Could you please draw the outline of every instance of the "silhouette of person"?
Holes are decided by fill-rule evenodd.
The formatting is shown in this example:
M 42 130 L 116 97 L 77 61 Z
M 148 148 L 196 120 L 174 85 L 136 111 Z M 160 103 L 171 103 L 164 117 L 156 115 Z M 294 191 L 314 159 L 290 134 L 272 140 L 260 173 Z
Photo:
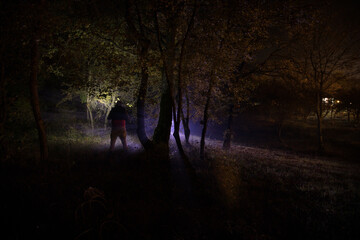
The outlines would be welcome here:
M 108 116 L 108 120 L 111 120 L 112 129 L 110 139 L 111 137 L 110 152 L 114 151 L 116 139 L 119 137 L 122 143 L 123 147 L 124 150 L 128 150 L 128 148 L 126 140 L 126 134 L 127 136 L 126 129 L 126 122 L 128 121 L 128 117 L 126 109 L 123 107 L 120 101 L 119 100 L 111 110 Z

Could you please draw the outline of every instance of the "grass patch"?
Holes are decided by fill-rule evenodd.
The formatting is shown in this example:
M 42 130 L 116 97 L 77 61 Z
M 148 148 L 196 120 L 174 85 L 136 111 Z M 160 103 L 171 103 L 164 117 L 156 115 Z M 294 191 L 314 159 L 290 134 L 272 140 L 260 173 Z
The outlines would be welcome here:
M 9 235 L 8 239 L 26 239 L 33 237 L 40 239 L 86 239 L 90 236 L 116 236 L 131 239 L 272 239 L 359 239 L 360 235 L 358 224 L 360 220 L 360 165 L 354 161 L 345 161 L 341 158 L 310 155 L 303 152 L 286 151 L 275 148 L 260 148 L 235 144 L 230 151 L 221 150 L 222 141 L 207 140 L 207 157 L 205 162 L 201 162 L 198 157 L 199 138 L 193 137 L 192 145 L 185 148 L 196 171 L 196 183 L 191 180 L 178 157 L 175 143 L 171 143 L 171 168 L 158 162 L 144 153 L 135 135 L 130 131 L 128 138 L 130 145 L 130 152 L 123 152 L 119 143 L 114 154 L 108 155 L 109 131 L 100 129 L 93 132 L 74 126 L 51 132 L 48 137 L 50 150 L 50 162 L 33 164 L 38 156 L 36 141 L 26 142 L 23 149 L 12 156 L 11 161 L 2 161 L 1 176 L 1 189 L 4 194 L 1 200 L 1 208 L 5 222 L 3 235 Z M 299 132 L 294 130 L 288 134 L 294 136 Z M 349 130 L 350 138 L 356 138 Z M 339 134 L 334 129 L 331 135 Z

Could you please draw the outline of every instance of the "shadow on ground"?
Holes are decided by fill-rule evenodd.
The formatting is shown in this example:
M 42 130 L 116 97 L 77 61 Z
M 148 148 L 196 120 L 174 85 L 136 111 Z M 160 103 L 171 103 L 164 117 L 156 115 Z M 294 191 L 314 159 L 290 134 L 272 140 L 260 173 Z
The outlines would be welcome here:
M 130 151 L 124 152 L 119 145 L 114 153 L 108 153 L 107 137 L 99 143 L 87 146 L 74 144 L 52 156 L 52 160 L 46 164 L 35 163 L 32 158 L 16 159 L 1 165 L 1 209 L 3 222 L 2 239 L 198 239 L 359 239 L 360 234 L 358 229 L 360 206 L 358 170 L 351 166 L 346 166 L 323 159 L 312 159 L 278 151 L 239 146 L 235 146 L 233 152 L 225 152 L 220 149 L 218 142 L 210 140 L 207 151 L 209 155 L 204 163 L 197 158 L 196 138 L 186 150 L 196 171 L 196 181 L 192 180 L 186 172 L 183 162 L 177 155 L 175 145 L 171 145 L 172 152 L 169 164 L 159 163 L 144 152 L 137 142 L 131 140 Z

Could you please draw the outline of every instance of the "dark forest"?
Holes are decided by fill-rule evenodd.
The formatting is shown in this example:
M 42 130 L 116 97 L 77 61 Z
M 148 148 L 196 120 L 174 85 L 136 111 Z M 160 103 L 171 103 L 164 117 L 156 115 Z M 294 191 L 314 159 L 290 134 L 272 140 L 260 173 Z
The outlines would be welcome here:
M 360 30 L 359 3 L 350 1 L 249 0 L 14 0 L 0 2 L 0 101 L 1 239 L 200 239 L 270 240 L 275 239 L 360 239 Z

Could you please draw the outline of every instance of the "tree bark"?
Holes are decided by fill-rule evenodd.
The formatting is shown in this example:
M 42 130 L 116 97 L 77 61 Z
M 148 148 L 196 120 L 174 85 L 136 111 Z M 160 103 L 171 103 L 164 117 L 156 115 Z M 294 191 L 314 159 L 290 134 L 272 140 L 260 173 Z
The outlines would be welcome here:
M 161 149 L 158 153 L 162 155 L 161 159 L 162 158 L 165 158 L 169 156 L 169 144 L 168 144 L 170 136 L 172 120 L 172 108 L 170 96 L 170 91 L 168 86 L 166 86 L 162 95 L 160 105 L 160 112 L 157 126 L 154 132 L 153 139 L 156 148 Z
M 232 103 L 229 107 L 229 111 L 228 124 L 227 128 L 225 132 L 224 140 L 223 145 L 223 149 L 230 149 L 231 145 L 231 141 L 233 133 L 232 133 L 233 115 L 233 110 L 234 106 Z
M 89 118 L 88 120 L 90 121 L 90 124 L 91 128 L 93 134 L 94 131 L 94 123 L 92 111 L 90 105 L 90 98 L 88 94 L 87 96 L 87 101 L 86 103 L 87 111 Z
M 187 167 L 188 160 L 186 155 L 182 147 L 182 146 L 179 134 L 179 127 L 180 121 L 176 120 L 181 116 L 177 115 L 175 99 L 174 94 L 174 72 L 175 62 L 176 46 L 175 42 L 176 34 L 176 27 L 174 18 L 167 19 L 168 28 L 168 32 L 166 44 L 166 52 L 163 51 L 159 27 L 158 23 L 157 12 L 155 15 L 155 25 L 157 36 L 158 44 L 161 56 L 163 63 L 165 76 L 169 91 L 169 98 L 171 105 L 172 114 L 174 123 L 174 131 L 173 135 L 176 141 L 177 146 L 180 154 L 184 160 Z M 180 88 L 179 104 L 181 105 L 180 101 L 181 95 L 181 85 Z
M 148 58 L 148 52 L 150 44 L 150 41 L 146 38 L 143 27 L 142 20 L 140 13 L 135 3 L 136 12 L 139 26 L 139 31 L 135 26 L 131 17 L 130 12 L 130 1 L 125 1 L 126 12 L 125 17 L 126 22 L 128 26 L 130 35 L 129 36 L 134 43 L 137 47 L 138 53 L 138 61 L 141 67 L 141 77 L 138 95 L 137 102 L 137 134 L 140 141 L 142 145 L 145 149 L 149 149 L 151 146 L 151 142 L 146 133 L 145 126 L 145 101 L 147 92 L 148 80 L 148 68 L 147 64 Z
M 48 158 L 48 149 L 47 138 L 44 123 L 41 114 L 39 101 L 38 88 L 38 80 L 39 58 L 39 39 L 32 39 L 31 56 L 31 66 L 30 83 L 31 103 L 32 107 L 39 138 L 40 144 L 41 161 L 46 161 Z
M 169 25 L 169 32 L 167 37 L 166 52 L 164 52 L 162 47 L 161 40 L 160 32 L 158 23 L 157 14 L 155 14 L 155 26 L 157 34 L 158 44 L 161 55 L 163 62 L 165 77 L 168 85 L 170 97 L 170 101 L 172 106 L 172 110 L 174 122 L 174 126 L 176 123 L 177 116 L 176 107 L 174 93 L 174 77 L 175 57 L 175 53 L 176 43 L 175 45 L 176 30 L 175 26 L 174 19 L 168 20 L 167 24 Z
M 207 129 L 207 125 L 209 116 L 208 115 L 208 111 L 210 106 L 210 102 L 212 94 L 212 90 L 215 79 L 216 70 L 215 69 L 219 61 L 218 56 L 219 58 L 219 55 L 215 55 L 214 59 L 213 60 L 213 64 L 211 69 L 209 86 L 208 91 L 206 97 L 206 101 L 204 109 L 203 120 L 203 128 L 201 136 L 200 147 L 200 159 L 203 160 L 205 159 L 205 138 Z M 223 36 L 220 40 L 219 46 L 217 50 L 217 54 L 221 52 L 225 38 Z M 224 36 L 226 36 L 228 29 L 226 25 L 225 29 L 225 33 Z
M 191 130 L 190 132 L 189 123 L 189 117 L 190 119 L 189 112 L 190 111 L 189 109 L 190 105 L 188 96 L 186 91 L 186 95 L 186 112 L 186 118 L 184 115 L 183 111 L 181 112 L 182 120 L 184 131 L 185 136 L 186 144 L 190 144 L 189 141 Z
M 90 117 L 88 107 L 86 107 L 86 120 L 89 121 L 90 119 Z
M 322 113 L 323 115 L 322 108 L 322 96 L 321 92 L 318 92 L 317 95 L 317 110 L 316 114 L 317 118 L 317 129 L 318 147 L 318 151 L 319 153 L 323 153 L 324 151 L 323 132 L 322 127 Z
M 208 112 L 210 105 L 211 96 L 213 85 L 214 78 L 214 74 L 212 72 L 210 79 L 209 88 L 206 97 L 206 101 L 204 109 L 203 118 L 203 128 L 201 136 L 200 147 L 200 159 L 203 160 L 205 159 L 205 139 L 207 128 L 208 119 L 209 117 Z
M 139 61 L 141 65 L 141 80 L 138 94 L 137 103 L 137 134 L 140 141 L 142 145 L 145 149 L 149 149 L 151 143 L 146 133 L 145 126 L 145 101 L 147 92 L 148 82 L 148 75 L 147 58 L 148 52 L 149 42 L 145 42 L 147 43 L 143 43 L 139 50 Z
M 182 106 L 182 81 L 181 77 L 182 65 L 182 60 L 184 44 L 181 50 L 179 65 L 178 76 L 178 105 L 177 112 L 174 116 L 174 130 L 173 135 L 175 139 L 180 155 L 185 161 L 186 163 L 184 164 L 188 165 L 188 158 L 185 153 L 183 148 L 182 145 L 179 133 L 180 127 L 181 114 Z M 173 107 L 177 107 L 173 103 Z M 174 113 L 175 114 L 175 110 Z
M 178 80 L 178 100 L 177 117 L 174 116 L 174 131 L 173 135 L 176 141 L 179 152 L 181 156 L 184 160 L 187 167 L 191 166 L 187 156 L 186 155 L 183 149 L 179 133 L 182 109 L 182 90 L 183 86 L 182 79 L 182 68 L 185 50 L 186 43 L 190 30 L 192 27 L 194 21 L 196 10 L 196 1 L 195 3 L 195 7 L 194 7 L 192 15 L 182 42 L 179 59 Z M 187 124 L 187 129 L 185 130 L 189 130 Z M 186 139 L 187 143 L 188 143 L 188 138 Z

